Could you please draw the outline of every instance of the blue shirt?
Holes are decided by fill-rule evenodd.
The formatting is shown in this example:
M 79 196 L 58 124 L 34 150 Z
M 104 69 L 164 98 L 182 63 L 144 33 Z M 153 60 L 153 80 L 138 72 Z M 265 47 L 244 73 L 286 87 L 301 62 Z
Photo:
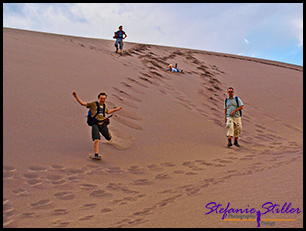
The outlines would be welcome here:
M 118 30 L 116 33 L 117 37 L 118 35 L 117 39 L 123 39 L 123 34 L 125 34 L 125 32 L 123 31 Z
M 236 109 L 239 108 L 239 107 L 244 105 L 240 98 L 238 96 L 238 101 L 239 105 L 238 107 L 235 97 L 237 96 L 233 96 L 233 97 L 231 100 L 228 96 L 227 98 L 227 102 L 228 103 L 224 104 L 224 108 L 227 109 L 226 113 L 226 117 L 231 117 L 231 113 Z M 236 111 L 233 117 L 238 118 L 236 117 L 240 117 L 240 111 Z
M 175 68 L 171 68 L 173 69 L 171 71 L 169 67 L 168 69 L 170 71 L 175 72 L 179 72 L 179 70 Z

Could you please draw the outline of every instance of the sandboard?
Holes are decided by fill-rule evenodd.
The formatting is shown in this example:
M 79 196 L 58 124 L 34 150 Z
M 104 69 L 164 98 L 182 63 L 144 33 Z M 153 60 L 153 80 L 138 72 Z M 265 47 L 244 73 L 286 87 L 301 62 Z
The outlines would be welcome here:
M 89 157 L 96 160 L 102 160 L 102 156 L 99 155 L 98 157 L 93 154 L 90 154 Z

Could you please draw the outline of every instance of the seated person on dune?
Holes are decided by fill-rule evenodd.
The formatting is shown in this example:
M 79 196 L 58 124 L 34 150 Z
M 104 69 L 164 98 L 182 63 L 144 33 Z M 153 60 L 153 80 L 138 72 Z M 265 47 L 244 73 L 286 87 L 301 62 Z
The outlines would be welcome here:
M 180 70 L 176 68 L 177 66 L 177 64 L 175 65 L 175 69 L 172 64 L 169 64 L 167 71 L 174 72 L 183 72 L 183 70 L 180 71 Z

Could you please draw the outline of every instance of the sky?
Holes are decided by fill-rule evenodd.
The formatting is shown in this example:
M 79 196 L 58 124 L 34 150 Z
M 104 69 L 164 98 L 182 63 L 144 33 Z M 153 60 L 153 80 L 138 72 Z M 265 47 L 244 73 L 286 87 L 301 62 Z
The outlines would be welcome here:
M 187 48 L 240 55 L 278 61 L 303 66 L 303 3 L 297 3 L 3 3 L 3 27 L 23 29 L 43 32 L 111 40 L 115 32 L 121 24 L 128 37 L 125 42 L 131 42 Z

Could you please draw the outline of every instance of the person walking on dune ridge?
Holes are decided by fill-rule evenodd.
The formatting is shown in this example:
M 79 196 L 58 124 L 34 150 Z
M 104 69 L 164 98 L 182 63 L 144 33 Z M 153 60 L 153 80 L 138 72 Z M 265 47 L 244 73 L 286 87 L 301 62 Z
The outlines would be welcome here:
M 238 147 L 241 147 L 238 143 L 238 138 L 240 137 L 242 129 L 242 125 L 241 120 L 242 110 L 244 105 L 240 98 L 238 96 L 234 96 L 234 90 L 231 86 L 227 89 L 229 97 L 226 98 L 224 107 L 225 109 L 224 114 L 225 112 L 225 121 L 227 130 L 228 146 L 227 144 L 228 147 L 232 146 L 232 138 L 234 135 L 234 145 Z
M 107 125 L 105 121 L 105 113 L 110 114 L 116 111 L 118 111 L 122 109 L 122 107 L 119 107 L 112 110 L 109 110 L 105 102 L 107 97 L 107 93 L 105 92 L 101 92 L 98 96 L 98 101 L 94 101 L 89 103 L 84 102 L 80 99 L 75 91 L 72 94 L 81 105 L 90 108 L 91 114 L 91 116 L 94 120 L 93 124 L 91 124 L 92 128 L 92 139 L 94 143 L 94 158 L 98 158 L 100 159 L 103 157 L 99 156 L 99 147 L 100 133 L 104 136 L 106 140 L 110 141 L 112 137 L 111 136 L 108 129 Z M 97 108 L 98 104 L 100 108 Z
M 124 40 L 127 36 L 127 34 L 123 31 L 123 27 L 121 26 L 119 26 L 119 30 L 116 32 L 115 33 L 114 37 L 112 38 L 116 38 L 116 41 L 114 45 L 115 45 L 116 49 L 116 51 L 114 52 L 118 53 L 118 44 L 119 46 L 119 54 L 122 55 L 123 51 L 123 38 Z

